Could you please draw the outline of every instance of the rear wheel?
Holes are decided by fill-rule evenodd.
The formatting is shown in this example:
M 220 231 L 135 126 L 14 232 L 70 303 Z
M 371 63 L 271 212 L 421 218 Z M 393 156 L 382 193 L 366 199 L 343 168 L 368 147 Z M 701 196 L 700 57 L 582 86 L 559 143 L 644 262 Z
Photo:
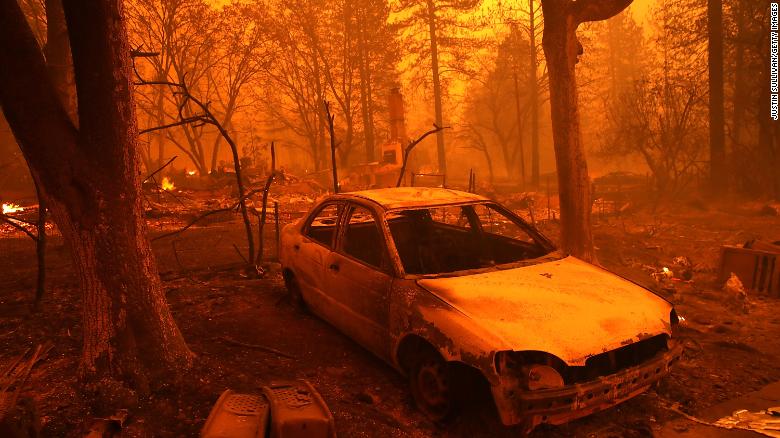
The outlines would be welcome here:
M 454 404 L 450 382 L 450 375 L 447 364 L 439 354 L 429 349 L 422 349 L 410 360 L 409 373 L 410 389 L 418 409 L 424 413 L 431 421 L 442 422 L 452 418 L 454 411 Z
M 287 297 L 292 306 L 300 310 L 305 310 L 305 304 L 303 300 L 301 292 L 300 287 L 294 275 L 291 272 L 287 271 L 284 274 L 284 278 L 285 284 L 287 291 Z

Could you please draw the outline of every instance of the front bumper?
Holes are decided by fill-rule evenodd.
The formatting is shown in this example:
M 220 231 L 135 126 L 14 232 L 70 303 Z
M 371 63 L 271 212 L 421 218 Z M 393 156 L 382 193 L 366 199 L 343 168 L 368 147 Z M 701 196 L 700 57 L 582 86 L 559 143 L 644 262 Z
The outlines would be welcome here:
M 521 391 L 516 388 L 497 385 L 492 387 L 493 396 L 503 423 L 507 425 L 523 424 L 528 431 L 541 424 L 562 424 L 608 408 L 639 395 L 670 372 L 672 364 L 678 360 L 682 353 L 682 345 L 672 345 L 670 349 L 658 354 L 652 359 L 640 365 L 589 382 L 571 385 L 560 388 L 531 391 Z

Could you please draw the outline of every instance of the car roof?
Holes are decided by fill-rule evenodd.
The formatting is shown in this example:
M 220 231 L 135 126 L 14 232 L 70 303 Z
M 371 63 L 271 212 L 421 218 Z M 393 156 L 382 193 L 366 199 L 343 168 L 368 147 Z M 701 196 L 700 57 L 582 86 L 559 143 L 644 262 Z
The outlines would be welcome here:
M 397 208 L 432 207 L 455 204 L 484 201 L 490 200 L 482 196 L 471 193 L 461 191 L 442 188 L 418 187 L 399 187 L 393 188 L 376 189 L 343 193 L 342 196 L 360 198 L 372 201 L 378 204 L 386 210 L 397 209 Z

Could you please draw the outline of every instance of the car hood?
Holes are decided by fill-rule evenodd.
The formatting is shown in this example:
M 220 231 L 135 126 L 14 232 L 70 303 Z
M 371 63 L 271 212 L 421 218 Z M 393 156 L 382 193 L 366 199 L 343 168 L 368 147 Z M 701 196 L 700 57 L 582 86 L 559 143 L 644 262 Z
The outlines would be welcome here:
M 554 355 L 571 365 L 582 366 L 587 358 L 658 334 L 671 333 L 670 318 L 671 304 L 647 290 L 610 272 L 573 257 L 568 257 L 558 260 L 522 267 L 461 276 L 418 280 L 418 284 L 455 308 L 496 338 L 501 344 L 495 348 L 519 351 L 543 351 Z

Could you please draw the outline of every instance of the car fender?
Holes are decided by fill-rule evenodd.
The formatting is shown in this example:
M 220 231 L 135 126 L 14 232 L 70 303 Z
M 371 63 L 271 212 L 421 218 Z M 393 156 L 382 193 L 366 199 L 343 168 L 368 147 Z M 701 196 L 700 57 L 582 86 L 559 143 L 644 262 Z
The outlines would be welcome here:
M 390 320 L 393 357 L 393 365 L 404 373 L 400 358 L 402 345 L 411 337 L 420 338 L 435 348 L 447 362 L 460 362 L 480 371 L 491 384 L 498 384 L 498 375 L 495 368 L 495 353 L 506 348 L 502 340 L 479 326 L 469 317 L 438 297 L 417 285 L 414 280 L 395 279 L 390 302 Z

